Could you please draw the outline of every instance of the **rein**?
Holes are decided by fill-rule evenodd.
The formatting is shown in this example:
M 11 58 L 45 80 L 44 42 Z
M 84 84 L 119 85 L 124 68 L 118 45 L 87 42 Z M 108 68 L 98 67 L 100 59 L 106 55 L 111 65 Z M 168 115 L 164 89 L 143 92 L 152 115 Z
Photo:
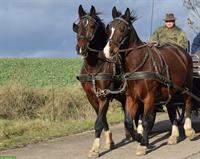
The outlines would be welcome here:
M 104 50 L 99 50 L 91 48 L 92 47 L 87 46 L 87 49 L 90 51 L 98 53 L 99 52 L 103 51 Z
M 119 48 L 118 53 L 131 51 L 134 50 L 142 48 L 148 46 L 152 46 L 150 44 L 146 43 L 137 47 L 130 48 L 124 49 L 120 49 Z

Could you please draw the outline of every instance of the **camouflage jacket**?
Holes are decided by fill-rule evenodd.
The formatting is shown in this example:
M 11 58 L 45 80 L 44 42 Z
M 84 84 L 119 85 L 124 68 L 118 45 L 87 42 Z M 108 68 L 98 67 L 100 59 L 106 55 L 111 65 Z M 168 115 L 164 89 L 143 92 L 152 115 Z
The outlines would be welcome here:
M 185 34 L 179 27 L 175 26 L 172 28 L 170 28 L 170 29 L 165 26 L 162 26 L 158 28 L 153 34 L 150 38 L 149 43 L 158 43 L 159 45 L 163 45 L 165 43 L 171 43 L 176 44 L 186 49 L 188 48 L 188 41 L 185 35 Z

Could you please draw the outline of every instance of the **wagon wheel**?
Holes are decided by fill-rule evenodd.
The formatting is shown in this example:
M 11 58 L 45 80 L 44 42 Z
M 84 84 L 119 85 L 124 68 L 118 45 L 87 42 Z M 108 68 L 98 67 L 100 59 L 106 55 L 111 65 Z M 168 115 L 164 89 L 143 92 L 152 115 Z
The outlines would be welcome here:
M 176 109 L 177 119 L 177 123 L 178 125 L 182 124 L 184 118 L 185 110 L 184 106 L 177 106 Z

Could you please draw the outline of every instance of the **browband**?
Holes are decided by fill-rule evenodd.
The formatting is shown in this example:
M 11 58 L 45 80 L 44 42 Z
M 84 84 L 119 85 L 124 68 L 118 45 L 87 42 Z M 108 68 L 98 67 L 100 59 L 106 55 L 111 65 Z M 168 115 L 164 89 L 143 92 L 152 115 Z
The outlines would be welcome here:
M 115 19 L 114 17 L 114 20 L 118 20 L 122 21 L 127 25 L 129 26 L 129 23 L 127 21 L 120 17 L 116 17 Z

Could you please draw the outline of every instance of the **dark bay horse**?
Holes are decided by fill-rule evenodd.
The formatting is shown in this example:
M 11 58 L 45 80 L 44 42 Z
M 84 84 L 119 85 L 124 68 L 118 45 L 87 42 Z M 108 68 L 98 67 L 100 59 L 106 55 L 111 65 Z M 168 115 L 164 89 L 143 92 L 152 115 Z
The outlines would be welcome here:
M 179 130 L 177 126 L 176 109 L 170 104 L 171 98 L 174 94 L 179 93 L 184 97 L 184 101 L 186 113 L 186 117 L 184 125 L 185 134 L 189 139 L 193 139 L 195 135 L 195 131 L 192 127 L 191 120 L 191 113 L 192 99 L 187 93 L 187 91 L 192 89 L 192 60 L 188 53 L 182 48 L 176 45 L 171 44 L 167 44 L 158 49 L 154 46 L 143 43 L 138 36 L 132 24 L 136 19 L 136 17 L 131 15 L 129 8 L 126 9 L 125 14 L 118 16 L 115 6 L 112 11 L 113 21 L 109 23 L 106 30 L 107 30 L 109 38 L 104 50 L 105 58 L 111 59 L 119 55 L 122 57 L 122 65 L 125 71 L 124 80 L 127 80 L 126 100 L 125 111 L 125 123 L 126 127 L 134 138 L 140 143 L 136 151 L 136 155 L 145 155 L 149 144 L 149 140 L 148 138 L 150 130 L 150 126 L 153 121 L 153 117 L 155 106 L 155 102 L 158 98 L 161 101 L 166 101 L 168 112 L 172 125 L 172 130 L 171 135 L 168 140 L 168 144 L 176 144 L 179 136 Z M 133 120 L 139 106 L 143 103 L 144 111 L 142 119 L 143 133 L 142 135 L 133 130 Z
M 119 61 L 114 61 L 114 62 L 106 60 L 105 56 L 104 56 L 102 51 L 106 44 L 107 40 L 107 35 L 105 31 L 105 26 L 104 24 L 97 14 L 94 6 L 92 6 L 89 13 L 85 12 L 80 4 L 78 12 L 79 14 L 79 20 L 78 24 L 73 23 L 73 29 L 77 34 L 77 42 L 76 49 L 79 55 L 84 56 L 84 62 L 80 72 L 79 80 L 85 92 L 90 103 L 93 107 L 97 115 L 95 126 L 95 139 L 91 148 L 88 154 L 88 157 L 99 157 L 100 140 L 100 136 L 103 128 L 105 133 L 105 148 L 109 149 L 113 148 L 114 144 L 110 130 L 109 132 L 109 127 L 107 121 L 106 115 L 109 105 L 109 101 L 113 98 L 121 102 L 123 110 L 125 107 L 125 97 L 126 97 L 124 93 L 114 95 L 108 94 L 103 90 L 114 90 L 121 86 L 122 82 L 114 78 L 116 75 L 120 74 L 121 70 Z

